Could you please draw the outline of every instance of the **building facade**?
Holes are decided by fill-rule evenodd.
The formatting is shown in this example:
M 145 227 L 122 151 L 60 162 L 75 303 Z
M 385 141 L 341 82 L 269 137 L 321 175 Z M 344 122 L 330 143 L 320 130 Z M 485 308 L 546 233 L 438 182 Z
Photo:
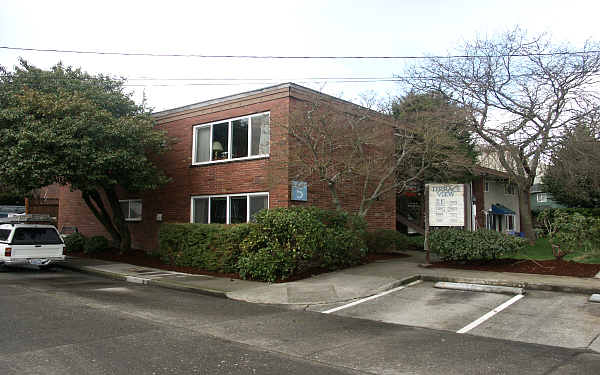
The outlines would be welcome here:
M 290 114 L 312 97 L 319 97 L 330 111 L 358 106 L 301 86 L 290 83 L 207 101 L 160 112 L 154 114 L 159 128 L 175 141 L 170 150 L 154 160 L 170 179 L 168 183 L 157 190 L 139 194 L 121 193 L 121 206 L 132 234 L 132 247 L 151 250 L 157 246 L 159 226 L 165 222 L 186 222 L 236 224 L 249 221 L 253 214 L 264 208 L 285 207 L 296 205 L 310 205 L 334 209 L 328 187 L 314 178 L 299 182 L 306 185 L 306 196 L 300 199 L 292 195 L 293 178 L 290 168 L 290 156 L 302 150 L 289 132 Z M 75 227 L 84 235 L 108 235 L 81 198 L 80 192 L 62 186 L 58 192 L 59 204 L 58 227 Z M 366 217 L 370 228 L 395 229 L 395 194 L 390 194 L 374 203 Z M 360 203 L 360 181 L 345 181 L 339 190 L 345 210 L 355 213 Z

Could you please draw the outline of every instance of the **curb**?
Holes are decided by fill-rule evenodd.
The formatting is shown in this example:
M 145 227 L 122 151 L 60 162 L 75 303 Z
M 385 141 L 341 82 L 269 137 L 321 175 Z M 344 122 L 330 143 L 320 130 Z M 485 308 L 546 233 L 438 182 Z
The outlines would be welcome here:
M 440 281 L 435 283 L 434 286 L 435 288 L 465 291 L 480 292 L 493 293 L 515 295 L 524 294 L 524 289 L 517 287 L 502 286 L 478 284 L 464 283 L 460 283 L 448 282 Z
M 463 277 L 451 277 L 428 275 L 421 275 L 421 280 L 426 281 L 439 282 L 437 281 L 448 282 L 461 283 L 478 284 L 494 286 L 514 287 L 532 290 L 550 291 L 570 293 L 587 294 L 597 293 L 599 288 L 594 288 L 578 286 L 573 286 L 554 284 L 533 283 L 504 281 L 500 280 L 491 280 Z
M 128 282 L 138 284 L 154 286 L 199 294 L 223 298 L 227 298 L 226 293 L 222 291 L 209 289 L 204 289 L 177 283 L 149 279 L 132 276 L 126 276 L 121 274 L 84 267 L 81 267 L 68 264 L 55 264 L 55 266 L 75 271 L 104 277 L 115 280 Z

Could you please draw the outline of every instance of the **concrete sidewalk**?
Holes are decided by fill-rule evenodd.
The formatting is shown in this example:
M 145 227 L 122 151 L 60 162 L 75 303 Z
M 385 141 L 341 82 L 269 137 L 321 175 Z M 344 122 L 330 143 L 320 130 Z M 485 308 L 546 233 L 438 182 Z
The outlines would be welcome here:
M 372 295 L 419 279 L 433 281 L 446 281 L 521 287 L 528 289 L 583 293 L 587 294 L 600 293 L 600 278 L 582 278 L 515 273 L 506 273 L 418 267 L 424 260 L 424 252 L 407 252 L 411 257 L 378 261 L 365 265 L 319 275 L 307 279 L 285 283 L 267 283 L 209 276 L 187 274 L 119 263 L 80 258 L 69 258 L 62 266 L 66 268 L 92 273 L 136 283 L 152 285 L 225 297 L 255 303 L 307 306 L 306 305 L 338 303 Z

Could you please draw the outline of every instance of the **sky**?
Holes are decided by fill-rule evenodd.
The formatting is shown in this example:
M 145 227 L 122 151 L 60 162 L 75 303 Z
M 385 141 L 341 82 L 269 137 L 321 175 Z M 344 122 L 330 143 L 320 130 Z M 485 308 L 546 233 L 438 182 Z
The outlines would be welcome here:
M 111 1 L 41 1 L 3 0 L 0 12 L 0 47 L 157 54 L 305 56 L 409 56 L 442 55 L 454 52 L 461 42 L 471 40 L 478 36 L 489 36 L 512 29 L 518 25 L 533 35 L 546 32 L 558 43 L 568 42 L 579 47 L 588 39 L 600 40 L 600 28 L 597 23 L 600 1 L 508 0 L 477 0 L 317 1 L 201 1 Z M 293 82 L 356 102 L 364 95 L 382 97 L 401 95 L 403 90 L 397 83 L 380 81 L 403 73 L 409 61 L 400 59 L 381 60 L 373 59 L 266 59 L 124 56 L 23 51 L 0 49 L 0 65 L 12 69 L 20 56 L 36 67 L 47 69 L 58 62 L 79 67 L 93 74 L 103 73 L 115 77 L 125 77 L 134 100 L 139 103 L 144 92 L 151 107 L 158 111 L 287 82 Z M 365 78 L 362 82 L 346 82 L 357 78 Z

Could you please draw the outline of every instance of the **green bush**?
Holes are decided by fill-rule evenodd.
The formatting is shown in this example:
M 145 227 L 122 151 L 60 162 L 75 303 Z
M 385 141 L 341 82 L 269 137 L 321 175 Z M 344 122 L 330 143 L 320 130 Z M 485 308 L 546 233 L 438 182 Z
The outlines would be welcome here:
M 367 252 L 365 243 L 366 225 L 364 219 L 339 211 L 328 211 L 313 207 L 294 207 L 290 208 L 279 208 L 261 211 L 255 218 L 248 235 L 242 242 L 241 246 L 243 253 L 237 264 L 241 276 L 270 281 L 287 278 L 292 275 L 316 268 L 331 270 L 358 264 L 363 260 Z
M 82 252 L 84 249 L 86 238 L 80 233 L 76 232 L 76 233 L 71 234 L 64 238 L 65 246 L 65 252 L 69 253 L 78 252 Z
M 324 210 L 312 207 L 305 208 L 293 207 L 259 211 L 253 223 L 233 225 L 207 224 L 162 224 L 159 233 L 159 248 L 157 253 L 165 263 L 181 266 L 188 266 L 218 272 L 239 272 L 241 277 L 267 281 L 274 281 L 288 278 L 293 275 L 317 268 L 332 270 L 361 263 L 366 254 L 366 245 L 364 239 L 366 232 L 366 225 L 364 219 L 342 212 Z
M 83 249 L 85 253 L 89 254 L 101 252 L 107 250 L 110 246 L 108 239 L 103 236 L 93 236 L 86 239 L 84 245 Z
M 442 260 L 457 260 L 461 261 L 478 259 L 485 260 L 495 259 L 504 256 L 514 254 L 526 246 L 526 241 L 522 238 L 511 236 L 495 231 L 486 229 L 482 229 L 475 231 L 466 231 L 459 229 L 439 229 L 431 232 L 429 236 L 429 242 L 431 251 L 439 255 Z
M 210 271 L 224 272 L 229 273 L 238 271 L 236 264 L 241 253 L 240 244 L 247 235 L 250 229 L 250 224 L 225 225 L 219 224 L 166 224 L 161 225 L 159 233 L 159 248 L 157 252 L 161 259 L 168 264 L 201 268 Z
M 381 229 L 366 233 L 366 241 L 368 250 L 372 253 L 381 253 L 406 250 L 414 248 L 413 244 L 408 236 L 395 230 L 385 230 Z
M 586 252 L 593 252 L 600 249 L 600 218 L 593 215 L 584 215 L 577 210 L 561 209 L 556 209 L 552 210 L 545 210 L 540 213 L 537 218 L 539 224 L 543 226 L 543 229 L 552 245 L 558 245 L 564 253 L 570 253 L 580 249 Z

